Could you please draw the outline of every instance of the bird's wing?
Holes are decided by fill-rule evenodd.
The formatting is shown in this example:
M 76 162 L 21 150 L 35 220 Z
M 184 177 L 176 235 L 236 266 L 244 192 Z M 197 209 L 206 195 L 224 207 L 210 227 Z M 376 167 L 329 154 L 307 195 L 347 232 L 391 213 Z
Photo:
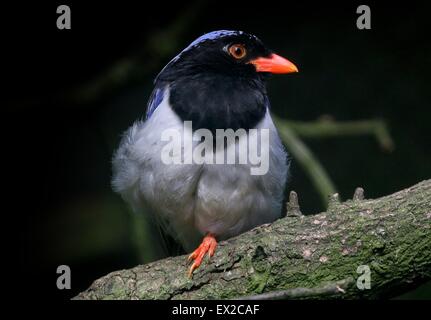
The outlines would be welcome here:
M 156 85 L 152 92 L 148 102 L 147 107 L 146 115 L 145 119 L 148 119 L 153 113 L 160 104 L 162 102 L 164 95 L 165 91 L 163 87 L 162 86 L 158 86 Z
M 158 230 L 160 239 L 162 240 L 161 242 L 165 256 L 177 256 L 183 254 L 187 253 L 186 252 L 180 243 L 173 238 L 161 224 L 157 224 L 156 227 Z
M 139 212 L 140 214 L 144 214 L 144 217 L 148 226 L 149 236 L 152 241 L 156 241 L 163 253 L 160 258 L 170 256 L 175 256 L 180 255 L 186 253 L 186 252 L 180 243 L 168 232 L 169 226 L 169 221 L 163 218 L 159 215 L 157 215 L 157 208 L 149 204 L 141 201 L 140 206 L 143 212 Z M 134 211 L 140 211 L 139 209 Z
M 157 210 L 144 201 L 133 207 L 133 214 L 139 216 L 139 218 L 135 219 L 134 223 L 140 223 L 145 231 L 145 239 L 151 243 L 152 259 L 160 259 L 171 256 L 177 256 L 186 253 L 181 244 L 174 239 L 167 231 L 165 223 L 156 218 L 155 214 Z M 140 226 L 138 226 L 138 230 L 141 230 Z M 139 253 L 143 255 L 144 251 Z M 144 263 L 146 260 L 142 260 Z
M 164 253 L 167 256 L 174 256 L 186 253 L 180 243 L 176 241 L 173 237 L 169 235 L 164 224 L 159 222 L 154 221 L 153 225 L 157 230 L 158 237 L 160 238 Z M 154 112 L 163 100 L 165 92 L 164 86 L 158 85 L 156 85 L 151 94 L 147 105 L 146 120 L 149 119 Z

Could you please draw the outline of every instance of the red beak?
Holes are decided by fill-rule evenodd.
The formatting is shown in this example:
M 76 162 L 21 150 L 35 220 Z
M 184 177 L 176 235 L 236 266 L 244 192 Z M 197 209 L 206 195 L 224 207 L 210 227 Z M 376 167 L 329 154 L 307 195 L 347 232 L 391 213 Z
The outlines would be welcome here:
M 256 68 L 256 72 L 267 72 L 276 74 L 280 74 L 298 72 L 297 67 L 293 63 L 286 59 L 280 56 L 275 54 L 271 54 L 270 56 L 266 58 L 260 57 L 256 59 L 250 61 Z

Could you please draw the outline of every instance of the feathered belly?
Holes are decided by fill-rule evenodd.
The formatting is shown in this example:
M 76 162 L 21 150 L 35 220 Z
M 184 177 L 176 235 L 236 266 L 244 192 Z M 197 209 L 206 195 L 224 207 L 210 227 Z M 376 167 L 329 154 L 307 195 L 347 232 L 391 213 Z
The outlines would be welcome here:
M 225 239 L 239 234 L 254 227 L 267 222 L 272 222 L 280 216 L 283 190 L 282 184 L 275 185 L 267 181 L 261 176 L 250 176 L 248 166 L 238 165 L 190 165 L 186 168 L 174 167 L 167 168 L 162 173 L 158 172 L 158 179 L 152 179 L 153 185 L 148 184 L 149 178 L 140 189 L 145 197 L 157 211 L 158 217 L 172 236 L 180 241 L 186 249 L 191 249 L 196 246 L 203 235 L 210 233 L 216 235 L 218 239 Z
M 250 175 L 250 168 L 245 165 L 224 165 L 218 167 L 214 166 L 206 166 L 200 178 L 197 188 L 195 199 L 195 224 L 199 231 L 205 234 L 209 232 L 215 234 L 221 239 L 225 239 L 241 233 L 263 223 L 274 221 L 281 214 L 281 203 L 282 189 L 277 190 L 274 185 L 268 185 L 262 176 L 254 176 Z

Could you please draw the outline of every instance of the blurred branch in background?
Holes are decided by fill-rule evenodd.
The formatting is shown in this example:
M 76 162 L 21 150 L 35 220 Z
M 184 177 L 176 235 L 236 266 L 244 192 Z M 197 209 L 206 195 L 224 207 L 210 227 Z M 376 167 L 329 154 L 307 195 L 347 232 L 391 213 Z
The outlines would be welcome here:
M 138 82 L 145 79 L 149 72 L 155 72 L 161 63 L 165 60 L 169 58 L 172 53 L 179 49 L 180 45 L 180 39 L 184 39 L 184 34 L 188 31 L 200 12 L 206 4 L 206 1 L 195 1 L 182 11 L 170 25 L 163 29 L 152 33 L 138 53 L 132 54 L 120 60 L 96 78 L 66 94 L 66 97 L 78 103 L 89 103 L 102 97 L 114 90 L 124 87 L 134 81 Z M 152 58 L 143 59 L 146 54 Z
M 318 192 L 325 208 L 327 205 L 327 200 L 329 195 L 336 193 L 336 188 L 326 171 L 316 157 L 300 138 L 300 136 L 306 138 L 323 138 L 340 136 L 361 135 L 374 135 L 381 147 L 387 151 L 391 151 L 395 147 L 386 124 L 383 120 L 370 120 L 354 121 L 336 122 L 328 117 L 324 117 L 313 122 L 307 122 L 286 120 L 273 116 L 274 121 L 279 131 L 281 137 L 287 148 L 292 155 L 298 162 L 309 177 Z
M 284 125 L 287 125 L 300 136 L 306 138 L 322 138 L 342 136 L 367 135 L 373 135 L 384 151 L 392 151 L 394 148 L 394 144 L 385 121 L 379 119 L 375 119 L 355 121 L 349 121 L 337 122 L 329 116 L 326 116 L 312 122 L 292 121 L 286 120 Z
M 273 119 L 282 139 L 290 153 L 299 163 L 311 179 L 313 184 L 320 195 L 324 206 L 326 207 L 328 195 L 336 193 L 336 189 L 328 174 L 312 152 L 304 143 L 286 121 L 274 116 Z

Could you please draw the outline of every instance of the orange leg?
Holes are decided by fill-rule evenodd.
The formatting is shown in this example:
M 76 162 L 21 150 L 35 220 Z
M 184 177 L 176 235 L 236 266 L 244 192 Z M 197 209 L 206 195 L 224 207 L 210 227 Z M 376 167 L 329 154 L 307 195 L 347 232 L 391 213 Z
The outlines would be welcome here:
M 217 246 L 217 242 L 215 238 L 212 234 L 209 234 L 204 237 L 202 242 L 197 249 L 190 254 L 188 258 L 189 261 L 194 259 L 194 261 L 189 270 L 188 274 L 191 279 L 193 272 L 193 271 L 199 267 L 206 253 L 208 252 L 208 256 L 211 257 L 214 255 Z

